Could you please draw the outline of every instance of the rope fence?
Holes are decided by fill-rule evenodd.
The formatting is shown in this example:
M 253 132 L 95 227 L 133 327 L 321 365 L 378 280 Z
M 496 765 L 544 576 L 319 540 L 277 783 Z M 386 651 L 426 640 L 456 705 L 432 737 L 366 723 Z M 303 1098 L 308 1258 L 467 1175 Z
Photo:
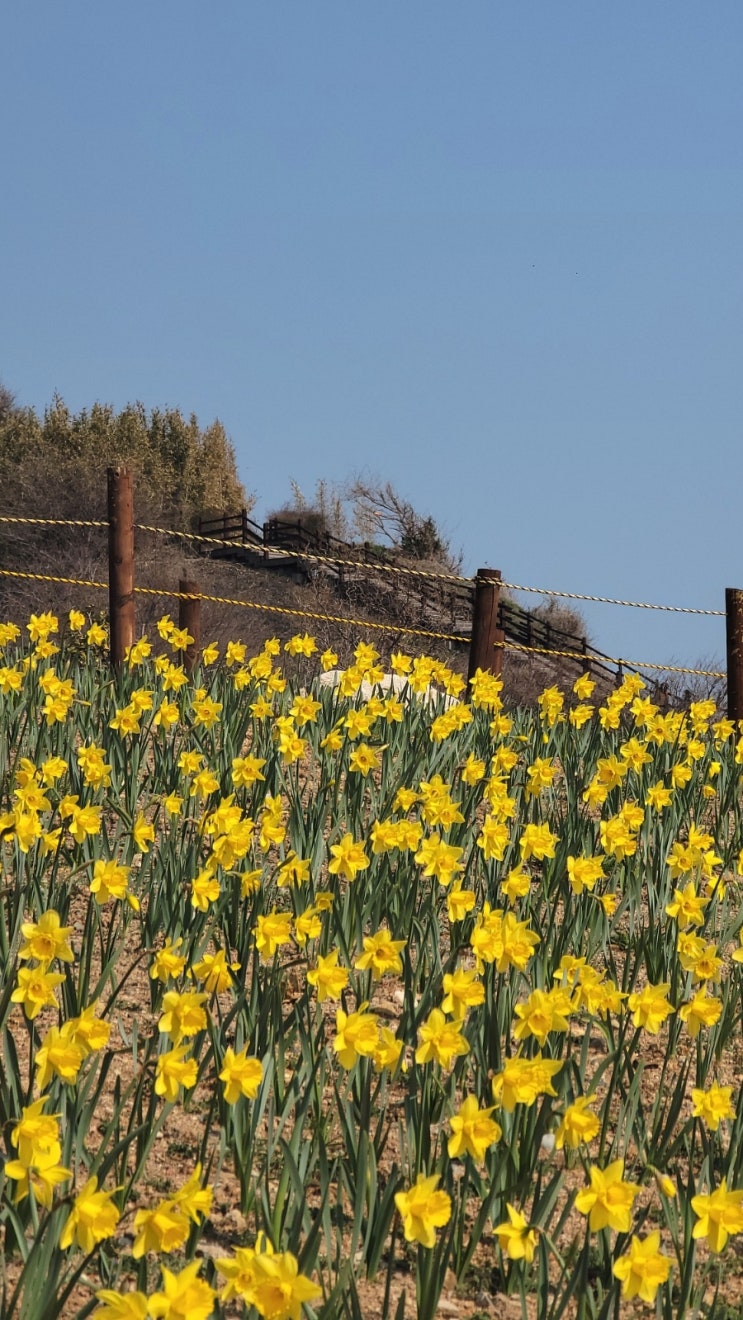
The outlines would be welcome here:
M 92 580 L 46 574 L 0 569 L 0 576 L 13 579 L 23 579 L 60 584 L 65 584 L 98 589 L 109 590 L 109 584 Z
M 389 564 L 373 560 L 361 560 L 323 555 L 298 548 L 289 550 L 270 544 L 265 544 L 263 548 L 266 553 L 294 560 L 299 559 L 336 566 L 342 569 L 358 568 L 367 571 L 386 572 L 461 585 L 471 586 L 475 579 L 458 575 L 446 574 L 399 565 Z M 213 537 L 200 534 L 171 530 L 149 525 L 135 524 L 135 530 L 175 537 L 180 539 L 217 546 L 226 547 L 234 551 L 237 543 L 233 540 Z
M 0 523 L 7 524 L 15 524 L 37 526 L 68 526 L 81 527 L 108 528 L 108 521 L 94 520 L 58 519 L 9 516 L 0 516 Z
M 239 598 L 230 598 L 199 593 L 143 587 L 134 587 L 134 593 L 185 600 L 210 602 L 317 621 L 323 621 L 364 628 L 370 628 L 382 631 L 465 643 L 469 642 L 469 637 L 462 634 L 453 634 L 426 630 L 400 625 L 307 611 L 246 600 Z
M 195 601 L 220 604 L 316 621 L 329 622 L 349 626 L 462 643 L 468 643 L 471 639 L 467 635 L 440 632 L 387 623 L 278 606 L 266 603 L 202 593 L 141 586 L 134 586 L 134 594 L 186 601 Z M 606 656 L 600 657 L 610 664 L 634 670 L 646 670 L 725 679 L 725 671 L 715 671 Z M 594 657 L 584 652 L 523 645 L 497 640 L 494 645 L 497 649 L 521 653 L 576 660 L 589 665 Z M 109 591 L 108 584 L 94 580 L 0 569 L 0 576 L 92 588 Z
M 202 601 L 302 618 L 382 631 L 464 643 L 470 642 L 466 634 L 453 634 L 337 615 L 301 610 L 237 598 L 231 598 L 196 592 L 178 591 L 162 588 L 134 586 L 134 594 L 189 601 Z M 78 586 L 109 591 L 109 584 L 93 580 L 4 569 L 0 569 L 0 576 L 11 578 Z
M 602 658 L 611 664 L 633 670 L 650 670 L 665 673 L 672 673 L 719 678 L 726 678 L 726 672 L 662 664 L 607 656 Z M 497 640 L 494 645 L 499 649 L 511 651 L 562 657 L 590 663 L 593 657 L 584 653 L 521 645 Z
M 642 602 L 594 595 L 575 593 L 521 585 L 503 581 L 501 585 L 505 588 L 522 592 L 580 601 L 601 603 L 634 608 L 692 615 L 715 617 L 725 617 L 725 611 Z
M 130 472 L 123 468 L 109 470 L 109 516 L 107 520 L 47 518 L 0 515 L 0 524 L 35 527 L 106 529 L 109 537 L 110 581 L 0 568 L 0 577 L 109 591 L 112 661 L 121 664 L 126 647 L 134 641 L 134 599 L 137 595 L 176 600 L 195 620 L 202 601 L 280 616 L 470 646 L 470 678 L 476 666 L 500 671 L 503 652 L 574 661 L 589 669 L 616 666 L 618 682 L 623 670 L 728 680 L 728 708 L 732 718 L 743 718 L 743 592 L 727 589 L 725 610 L 678 606 L 537 587 L 506 581 L 494 570 L 480 570 L 475 578 L 382 562 L 373 557 L 361 559 L 323 553 L 298 546 L 289 549 L 259 540 L 273 524 L 253 525 L 243 541 L 134 522 Z M 339 570 L 356 569 L 420 579 L 474 589 L 471 633 L 411 626 L 271 604 L 262 601 L 202 593 L 195 583 L 181 581 L 180 591 L 133 585 L 134 530 L 234 552 L 238 548 L 288 560 L 330 565 Z M 532 637 L 539 618 L 508 602 L 509 614 L 499 600 L 501 589 L 553 598 L 704 617 L 726 618 L 728 635 L 728 671 L 624 659 L 602 654 L 582 637 L 574 638 L 584 649 L 533 644 Z M 507 636 L 503 628 L 520 632 L 510 614 L 520 610 L 528 632 L 524 643 Z M 739 640 L 737 649 L 730 644 L 731 635 Z M 454 622 L 454 596 L 449 597 Z
M 298 548 L 289 550 L 267 543 L 263 548 L 267 553 L 290 559 L 300 559 L 347 568 L 354 568 L 416 577 L 470 587 L 478 581 L 476 577 L 444 573 L 375 561 L 323 555 Z M 709 617 L 726 617 L 726 611 L 647 602 L 519 584 L 501 579 L 501 585 L 504 589 L 542 596 L 640 609 Z M 235 550 L 237 541 L 153 525 L 135 523 L 133 529 L 163 536 Z M 35 526 L 109 528 L 108 520 L 55 519 L 12 516 L 0 516 L 0 523 Z

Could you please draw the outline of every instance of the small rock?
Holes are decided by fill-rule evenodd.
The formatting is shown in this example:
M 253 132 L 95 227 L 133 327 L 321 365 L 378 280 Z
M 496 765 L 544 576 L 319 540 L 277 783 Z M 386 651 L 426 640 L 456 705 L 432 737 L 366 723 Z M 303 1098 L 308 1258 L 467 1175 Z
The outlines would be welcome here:
M 216 1259 L 224 1256 L 224 1247 L 218 1242 L 202 1238 L 199 1243 L 199 1249 L 203 1255 Z
M 291 993 L 298 994 L 302 990 L 304 983 L 304 979 L 301 971 L 297 968 L 292 966 L 288 969 L 287 978 L 287 987 Z
M 459 1304 L 442 1296 L 438 1304 L 437 1313 L 443 1316 L 450 1316 L 457 1317 L 461 1314 Z
M 225 1222 L 230 1231 L 234 1233 L 241 1234 L 245 1232 L 247 1228 L 247 1220 L 236 1206 L 228 1212 L 225 1217 Z
M 384 1016 L 397 1020 L 399 1013 L 399 1005 L 389 1000 L 381 999 L 383 1000 L 376 1000 L 373 1005 L 373 1011 Z
M 492 1299 L 493 1311 L 493 1320 L 521 1320 L 522 1310 L 520 1302 L 515 1298 L 509 1298 L 504 1296 L 500 1296 Z

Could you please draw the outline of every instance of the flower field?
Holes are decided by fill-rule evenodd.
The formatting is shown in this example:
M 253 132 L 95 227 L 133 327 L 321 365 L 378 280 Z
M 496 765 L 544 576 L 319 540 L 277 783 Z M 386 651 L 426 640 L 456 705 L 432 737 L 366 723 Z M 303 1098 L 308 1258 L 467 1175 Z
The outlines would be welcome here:
M 394 653 L 389 663 L 406 688 L 393 692 L 371 644 L 360 643 L 333 687 L 318 680 L 339 661 L 304 634 L 250 656 L 240 642 L 205 648 L 191 677 L 182 664 L 190 639 L 166 617 L 131 649 L 125 670 L 113 678 L 105 663 L 105 631 L 74 610 L 62 623 L 49 613 L 0 627 L 2 950 L 0 1109 L 3 1128 L 1 1317 L 95 1316 L 108 1320 L 197 1320 L 238 1314 L 273 1319 L 435 1316 L 445 1288 L 469 1315 L 506 1293 L 528 1317 L 738 1316 L 743 1272 L 742 799 L 743 735 L 707 701 L 662 714 L 633 675 L 598 705 L 590 677 L 543 692 L 537 711 L 504 709 L 500 680 L 478 671 L 470 689 L 440 661 Z M 171 1152 L 177 1176 L 162 1177 L 162 1152 Z

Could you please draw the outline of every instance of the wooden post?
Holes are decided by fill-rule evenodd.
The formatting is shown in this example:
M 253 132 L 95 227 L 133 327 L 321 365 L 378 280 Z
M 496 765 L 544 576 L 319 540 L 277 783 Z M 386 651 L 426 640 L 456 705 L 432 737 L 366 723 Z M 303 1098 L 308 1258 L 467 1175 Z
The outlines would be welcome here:
M 728 717 L 735 721 L 743 719 L 743 590 L 727 588 L 725 592 L 727 665 L 727 689 Z
M 476 576 L 468 672 L 469 683 L 478 668 L 496 675 L 500 674 L 502 666 L 502 646 L 496 647 L 496 642 L 503 642 L 504 633 L 497 627 L 501 574 L 499 570 L 479 569 Z
M 109 578 L 110 663 L 117 670 L 124 664 L 126 650 L 135 643 L 134 557 L 134 527 L 132 475 L 130 469 L 122 466 L 108 468 Z
M 502 671 L 504 648 L 506 638 L 505 631 L 497 627 L 494 631 L 494 637 L 493 644 L 494 648 L 493 659 L 493 667 L 492 672 L 499 677 Z
M 186 629 L 188 634 L 195 640 L 189 646 L 184 654 L 184 666 L 187 673 L 191 674 L 198 660 L 201 649 L 201 610 L 200 589 L 198 583 L 182 578 L 179 582 L 179 593 L 187 593 L 192 597 L 198 597 L 187 599 L 181 598 L 179 602 L 179 629 Z

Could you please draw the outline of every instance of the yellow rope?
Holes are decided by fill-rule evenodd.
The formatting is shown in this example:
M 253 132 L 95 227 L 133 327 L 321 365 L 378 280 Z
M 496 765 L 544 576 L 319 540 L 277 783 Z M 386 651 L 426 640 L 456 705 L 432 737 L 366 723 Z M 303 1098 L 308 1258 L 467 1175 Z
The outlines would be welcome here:
M 228 598 L 197 593 L 186 593 L 146 587 L 134 587 L 136 593 L 179 599 L 198 600 L 246 608 L 319 621 L 333 622 L 363 628 L 369 628 L 387 632 L 394 632 L 436 639 L 456 641 L 467 643 L 471 640 L 468 636 L 429 631 L 397 625 L 306 611 L 253 602 L 235 598 Z
M 73 585 L 108 590 L 108 584 L 96 581 L 67 577 L 0 569 L 0 576 L 6 577 Z
M 0 522 L 10 524 L 25 524 L 35 526 L 68 526 L 105 528 L 110 524 L 105 521 L 66 519 L 33 518 L 23 517 L 0 516 Z
M 676 673 L 722 678 L 727 677 L 724 671 L 714 671 L 630 660 L 625 658 L 599 657 L 584 653 L 526 646 L 507 642 L 495 642 L 494 647 L 531 654 L 541 654 L 553 657 L 569 658 L 583 661 L 588 669 L 592 661 L 603 664 L 614 664 L 632 669 L 645 669 L 663 672 Z
M 254 546 L 256 553 L 266 552 L 271 554 L 294 559 L 298 558 L 350 568 L 357 568 L 401 574 L 435 580 L 470 585 L 475 579 L 394 565 L 327 556 L 303 550 L 287 550 L 271 545 L 256 542 Z M 135 524 L 137 530 L 177 537 L 183 539 L 232 548 L 243 545 L 249 550 L 253 543 L 182 532 L 149 525 Z
M 256 544 L 256 550 L 262 549 L 271 554 L 294 559 L 298 558 L 350 568 L 362 568 L 461 584 L 471 584 L 475 579 L 465 577 L 394 565 L 326 556 L 303 550 L 286 550 L 276 546 Z M 239 541 L 193 533 L 153 525 L 133 524 L 136 530 L 234 549 L 236 545 L 244 544 Z M 67 526 L 105 528 L 109 526 L 108 521 L 0 516 L 1 523 L 37 526 Z
M 145 587 L 134 587 L 135 593 L 175 599 L 200 600 L 319 621 L 329 622 L 443 640 L 467 643 L 471 639 L 466 635 L 444 633 L 315 612 L 304 611 L 232 598 Z M 629 660 L 624 658 L 602 657 L 600 661 L 632 668 L 719 678 L 726 678 L 725 672 Z M 0 576 L 108 590 L 108 584 L 92 580 L 0 569 Z M 586 653 L 527 646 L 500 641 L 493 644 L 499 648 L 530 654 L 536 654 L 584 661 L 588 665 L 599 658 Z
M 285 550 L 275 546 L 263 546 L 265 552 L 289 558 L 298 558 L 350 568 L 373 570 L 471 586 L 477 578 L 441 573 L 395 565 L 326 556 L 303 550 Z M 675 606 L 533 587 L 502 581 L 500 586 L 511 590 L 566 599 L 709 617 L 726 617 L 726 611 Z M 0 516 L 0 523 L 42 526 L 108 527 L 108 521 Z M 137 530 L 235 549 L 240 542 L 151 525 L 135 524 Z
M 700 609 L 659 604 L 654 604 L 622 599 L 552 590 L 502 582 L 502 586 L 507 589 L 574 600 L 602 603 L 668 612 L 716 617 L 725 617 L 725 611 Z
M 135 593 L 175 599 L 194 599 L 321 621 L 333 622 L 384 631 L 467 643 L 471 639 L 465 635 L 450 634 L 370 621 L 299 610 L 248 601 L 240 599 L 194 593 L 186 593 L 138 586 L 134 588 Z M 107 590 L 109 584 L 84 579 L 0 569 L 0 576 Z

